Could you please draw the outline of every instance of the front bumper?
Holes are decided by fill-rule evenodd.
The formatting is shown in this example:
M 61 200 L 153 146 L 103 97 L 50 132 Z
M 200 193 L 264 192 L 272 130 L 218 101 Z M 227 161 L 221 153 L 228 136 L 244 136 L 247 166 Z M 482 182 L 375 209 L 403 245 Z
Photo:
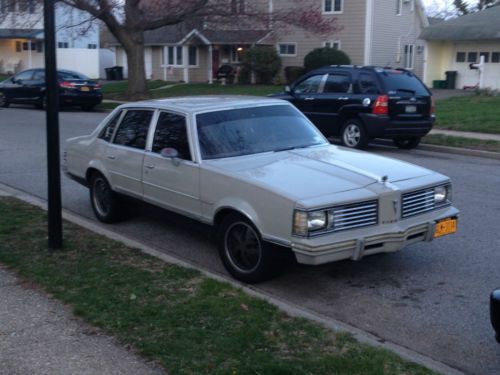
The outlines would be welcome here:
M 381 253 L 395 252 L 411 244 L 422 241 L 433 241 L 436 222 L 449 217 L 458 217 L 459 211 L 453 207 L 449 207 L 437 214 L 437 212 L 428 213 L 417 218 L 413 217 L 388 225 L 380 225 L 353 231 L 339 232 L 308 239 L 298 239 L 292 242 L 291 248 L 295 255 L 298 263 L 312 265 L 317 265 L 347 259 L 358 260 L 366 256 Z

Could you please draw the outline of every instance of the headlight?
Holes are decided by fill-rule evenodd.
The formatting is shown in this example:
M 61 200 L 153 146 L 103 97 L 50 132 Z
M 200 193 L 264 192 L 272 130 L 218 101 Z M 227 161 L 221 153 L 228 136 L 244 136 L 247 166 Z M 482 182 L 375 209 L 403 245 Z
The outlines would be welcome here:
M 434 201 L 435 205 L 438 205 L 451 201 L 451 185 L 442 185 L 434 188 Z
M 320 210 L 307 212 L 303 211 L 296 210 L 294 213 L 293 228 L 293 235 L 306 236 L 310 233 L 324 230 L 329 228 L 333 223 L 333 213 L 328 210 Z

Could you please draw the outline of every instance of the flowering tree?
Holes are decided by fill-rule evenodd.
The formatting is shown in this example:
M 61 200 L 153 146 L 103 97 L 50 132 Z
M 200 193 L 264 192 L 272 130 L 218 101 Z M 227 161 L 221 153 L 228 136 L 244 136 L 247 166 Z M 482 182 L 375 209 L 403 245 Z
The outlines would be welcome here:
M 319 2 L 312 0 L 288 0 L 282 10 L 275 8 L 271 14 L 268 0 L 257 0 L 245 2 L 244 0 L 59 0 L 66 4 L 89 13 L 92 18 L 102 21 L 124 49 L 127 56 L 129 80 L 128 95 L 131 99 L 135 99 L 147 96 L 144 59 L 144 35 L 146 31 L 168 26 L 201 19 L 208 22 L 213 21 L 220 27 L 230 29 L 232 25 L 251 20 L 262 25 L 273 25 L 273 29 L 290 25 L 299 26 L 310 32 L 325 34 L 332 33 L 338 29 L 336 22 L 322 17 Z

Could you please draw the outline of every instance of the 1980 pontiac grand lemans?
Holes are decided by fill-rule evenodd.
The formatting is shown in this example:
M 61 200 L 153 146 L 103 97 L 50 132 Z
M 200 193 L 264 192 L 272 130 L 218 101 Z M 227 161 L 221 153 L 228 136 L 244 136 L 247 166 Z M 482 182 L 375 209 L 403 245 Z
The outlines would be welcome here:
M 268 98 L 211 96 L 157 100 L 126 104 L 117 108 L 89 135 L 67 140 L 64 156 L 64 166 L 66 174 L 90 188 L 90 200 L 96 217 L 105 223 L 120 219 L 124 196 L 133 197 L 213 225 L 216 229 L 220 256 L 230 274 L 244 282 L 258 282 L 274 276 L 282 263 L 282 254 L 291 252 L 299 263 L 315 265 L 345 259 L 357 260 L 372 254 L 396 251 L 412 243 L 431 240 L 456 231 L 458 210 L 451 205 L 451 184 L 448 177 L 424 168 L 384 157 L 331 145 L 304 115 L 287 102 Z

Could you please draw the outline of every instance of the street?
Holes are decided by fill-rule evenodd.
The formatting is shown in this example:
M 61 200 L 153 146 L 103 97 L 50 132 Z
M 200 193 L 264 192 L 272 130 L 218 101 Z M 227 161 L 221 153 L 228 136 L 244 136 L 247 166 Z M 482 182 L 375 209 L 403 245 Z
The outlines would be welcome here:
M 281 299 L 328 317 L 334 318 L 469 373 L 480 374 L 500 374 L 500 346 L 495 341 L 489 318 L 488 300 L 490 291 L 500 286 L 500 239 L 498 235 L 500 218 L 500 161 L 466 156 L 416 150 L 404 151 L 389 147 L 375 146 L 368 148 L 370 152 L 403 160 L 435 170 L 451 177 L 453 184 L 454 205 L 461 210 L 458 233 L 427 243 L 416 244 L 397 253 L 367 257 L 358 262 L 346 261 L 316 267 L 298 266 L 290 267 L 283 276 L 255 287 Z M 45 112 L 22 106 L 13 106 L 7 109 L 0 109 L 0 182 L 43 198 L 47 196 L 45 125 Z M 142 207 L 138 214 L 121 223 L 108 227 L 164 252 L 175 255 L 211 271 L 225 275 L 209 229 L 182 217 L 149 207 Z M 68 111 L 60 113 L 61 143 L 67 138 L 90 133 L 108 113 Z M 63 207 L 93 220 L 87 189 L 62 176 Z

